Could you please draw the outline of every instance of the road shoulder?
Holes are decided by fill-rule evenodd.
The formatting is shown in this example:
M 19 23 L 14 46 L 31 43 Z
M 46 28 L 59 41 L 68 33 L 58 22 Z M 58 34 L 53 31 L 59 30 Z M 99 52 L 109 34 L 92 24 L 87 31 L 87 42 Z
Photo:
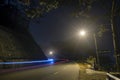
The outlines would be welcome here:
M 87 68 L 86 65 L 82 64 L 79 64 L 80 69 L 79 72 L 79 80 L 106 80 L 106 76 L 107 77 L 105 72 L 101 71 L 97 71 L 90 69 Z

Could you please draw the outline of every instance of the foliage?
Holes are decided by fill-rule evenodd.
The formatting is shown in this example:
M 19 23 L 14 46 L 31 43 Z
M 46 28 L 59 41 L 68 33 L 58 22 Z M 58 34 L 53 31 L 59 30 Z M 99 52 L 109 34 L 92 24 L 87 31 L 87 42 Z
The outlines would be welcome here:
M 27 16 L 28 17 L 33 19 L 33 18 L 42 16 L 43 14 L 57 8 L 58 6 L 58 2 L 55 0 L 50 1 L 52 0 L 47 1 L 49 0 L 39 0 L 38 3 L 40 4 L 34 5 L 34 3 L 30 3 L 26 8 L 24 8 L 25 13 Z M 34 1 L 35 3 L 35 0 Z M 34 6 L 31 6 L 32 5 Z
M 79 15 L 83 15 L 86 14 L 86 13 L 89 9 L 90 11 L 91 5 L 95 0 L 68 0 L 70 1 L 66 0 L 27 0 L 27 2 L 23 0 L 18 0 L 12 1 L 14 0 L 9 0 L 9 3 L 4 5 L 9 5 L 14 6 L 20 11 L 22 15 L 26 15 L 27 17 L 31 19 L 39 17 L 52 10 L 62 6 L 74 6 L 76 8 L 77 16 Z M 6 1 L 8 0 L 4 0 Z
M 87 62 L 91 64 L 92 65 L 94 65 L 95 61 L 95 58 L 93 56 L 89 56 L 89 58 L 87 58 Z
M 110 30 L 105 27 L 107 26 L 101 25 L 99 28 L 99 29 L 98 33 L 97 33 L 99 37 L 103 37 L 102 36 L 106 31 L 108 31 Z
M 7 6 L 11 7 L 11 8 L 15 7 L 14 8 L 19 11 L 19 13 L 25 17 L 28 17 L 26 18 L 31 19 L 42 16 L 43 14 L 57 8 L 58 4 L 59 3 L 55 0 L 50 1 L 52 0 L 6 0 L 2 1 L 2 3 L 0 4 L 1 6 L 0 7 Z
M 75 10 L 74 15 L 77 17 L 82 16 L 86 17 L 90 17 L 89 13 L 92 9 L 95 4 L 99 4 L 97 5 L 104 9 L 105 10 L 107 9 L 108 11 L 109 12 L 105 11 L 108 14 L 105 16 L 109 15 L 111 8 L 109 3 L 107 2 L 109 1 L 99 0 L 68 0 L 70 1 L 66 0 L 24 0 L 26 1 L 22 0 L 18 0 L 12 1 L 14 0 L 9 0 L 9 3 L 4 5 L 10 5 L 14 6 L 20 11 L 22 15 L 26 15 L 29 19 L 31 19 L 43 16 L 46 13 L 54 9 L 58 8 L 62 6 L 71 6 L 75 7 Z M 116 3 L 116 5 L 115 14 L 119 15 L 120 13 L 120 9 L 119 4 Z M 118 0 L 115 1 L 118 2 Z M 24 2 L 27 1 L 29 2 Z M 6 1 L 8 0 L 4 0 Z

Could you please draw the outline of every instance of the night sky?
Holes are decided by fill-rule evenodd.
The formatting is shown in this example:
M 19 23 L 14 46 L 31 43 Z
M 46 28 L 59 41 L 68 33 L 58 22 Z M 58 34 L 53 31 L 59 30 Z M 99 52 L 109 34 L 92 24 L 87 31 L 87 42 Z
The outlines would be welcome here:
M 72 13 L 72 8 L 67 8 L 67 7 L 65 8 L 60 8 L 56 10 L 54 10 L 49 13 L 42 18 L 38 19 L 40 20 L 39 23 L 31 22 L 30 26 L 30 30 L 33 36 L 37 42 L 43 49 L 47 47 L 51 48 L 52 46 L 51 47 L 51 42 L 61 41 L 66 40 L 72 37 L 72 36 L 76 35 L 76 30 L 74 26 L 74 20 L 70 13 L 71 11 Z
M 93 34 L 93 31 L 96 30 L 96 26 L 97 26 L 104 23 L 104 24 L 108 24 L 107 27 L 110 30 L 106 32 L 102 38 L 99 38 L 98 42 L 99 48 L 103 49 L 104 50 L 111 50 L 113 53 L 112 37 L 110 23 L 109 24 L 108 20 L 104 19 L 103 15 L 106 13 L 105 9 L 101 8 L 100 6 L 95 3 L 92 9 L 89 13 L 89 17 L 90 15 L 91 17 L 90 19 L 85 18 L 81 16 L 80 18 L 74 18 L 71 13 L 72 12 L 74 11 L 74 8 L 70 6 L 71 7 L 61 7 L 48 13 L 44 16 L 35 20 L 39 21 L 37 23 L 34 19 L 34 21 L 31 21 L 29 29 L 33 36 L 35 40 L 45 52 L 45 53 L 50 50 L 55 49 L 52 46 L 52 42 L 57 42 L 71 39 L 72 38 L 77 37 L 77 34 L 80 29 L 84 29 L 88 31 L 88 33 L 90 36 L 88 36 L 88 39 L 87 39 L 91 46 L 92 46 L 91 44 L 95 45 L 94 44 L 92 38 L 89 37 L 92 36 L 89 34 Z M 97 17 L 95 16 L 103 16 L 98 18 L 100 19 L 95 22 L 92 19 L 92 17 Z M 119 26 L 119 17 L 117 22 L 118 26 Z M 111 5 L 111 3 L 107 3 L 106 5 Z M 118 28 L 119 31 L 119 27 Z M 103 45 L 104 43 L 104 47 Z

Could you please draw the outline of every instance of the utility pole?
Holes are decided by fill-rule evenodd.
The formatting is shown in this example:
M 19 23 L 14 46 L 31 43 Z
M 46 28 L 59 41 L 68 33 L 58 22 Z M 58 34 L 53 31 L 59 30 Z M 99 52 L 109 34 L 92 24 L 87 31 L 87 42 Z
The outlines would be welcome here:
M 116 62 L 116 68 L 118 72 L 119 70 L 118 57 L 118 55 L 117 57 L 119 49 L 118 38 L 117 29 L 115 23 L 114 24 L 115 18 L 115 8 L 116 4 L 115 6 L 115 0 L 112 0 L 112 4 L 111 15 L 111 25 L 112 31 L 113 41 L 114 51 L 114 55 Z
M 100 63 L 99 59 L 98 48 L 97 43 L 96 34 L 94 32 L 93 36 L 95 44 L 96 56 L 97 66 L 99 70 L 100 68 Z

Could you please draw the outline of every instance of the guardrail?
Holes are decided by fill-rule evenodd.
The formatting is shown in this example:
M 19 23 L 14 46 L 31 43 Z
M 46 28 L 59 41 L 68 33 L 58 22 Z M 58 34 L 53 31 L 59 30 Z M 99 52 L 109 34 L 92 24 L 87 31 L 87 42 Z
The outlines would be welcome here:
M 109 73 L 107 73 L 107 77 L 106 80 L 120 80 L 119 78 Z

